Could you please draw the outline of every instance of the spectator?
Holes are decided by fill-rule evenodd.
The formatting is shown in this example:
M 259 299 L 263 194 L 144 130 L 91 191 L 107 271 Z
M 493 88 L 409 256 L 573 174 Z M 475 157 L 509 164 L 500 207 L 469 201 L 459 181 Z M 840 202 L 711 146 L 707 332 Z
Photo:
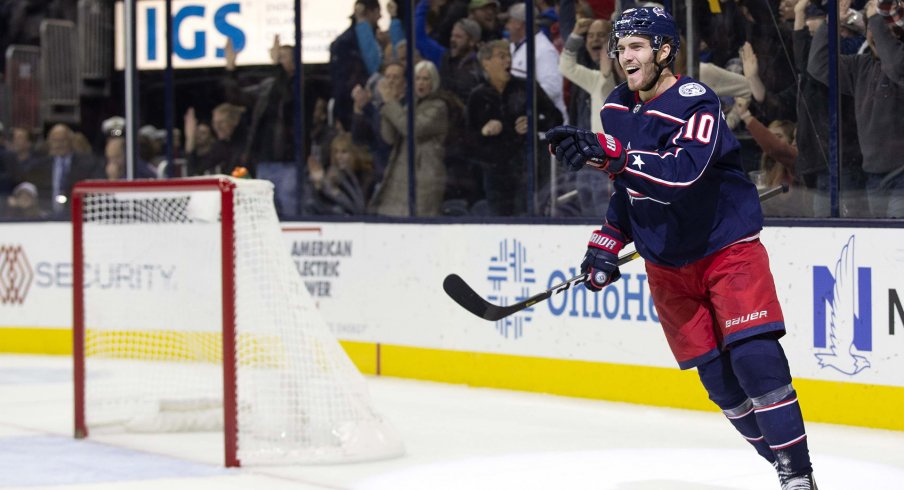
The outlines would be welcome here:
M 446 174 L 444 159 L 449 110 L 447 103 L 438 93 L 440 82 L 438 71 L 433 63 L 425 60 L 415 65 L 415 156 L 415 212 L 417 216 L 436 216 L 440 214 L 445 190 Z M 392 151 L 387 169 L 370 205 L 375 214 L 389 216 L 409 216 L 409 184 L 407 108 L 402 103 L 402 97 L 406 86 L 403 78 L 399 84 L 383 79 L 378 87 L 384 101 L 381 111 L 381 134 L 384 141 L 392 145 Z
M 184 130 L 186 137 L 186 151 L 188 156 L 189 176 L 216 174 L 223 174 L 230 175 L 236 166 L 242 166 L 241 156 L 242 146 L 238 138 L 234 137 L 236 129 L 245 110 L 245 108 L 228 103 L 222 103 L 213 109 L 212 126 L 215 137 L 208 150 L 202 154 L 196 147 L 196 137 L 199 125 L 193 108 L 188 109 L 184 117 Z
M 469 0 L 428 0 L 429 8 L 426 13 L 424 28 L 428 36 L 444 47 L 449 48 L 451 35 L 454 24 L 460 20 L 469 16 Z M 419 37 L 416 42 L 418 46 L 421 46 L 421 40 Z
M 763 177 L 764 188 L 771 188 L 778 185 L 788 186 L 788 192 L 762 203 L 763 212 L 767 216 L 798 217 L 810 206 L 807 188 L 797 186 L 794 181 L 795 172 L 794 167 L 798 157 L 798 150 L 794 140 L 795 126 L 793 122 L 776 120 L 765 126 L 749 112 L 749 99 L 737 98 L 735 108 L 750 133 L 763 152 L 759 171 Z
M 501 28 L 498 21 L 499 8 L 499 4 L 498 0 L 470 0 L 468 7 L 469 13 L 469 18 L 477 22 L 481 28 L 481 42 L 485 43 L 489 41 L 500 39 L 502 36 Z
M 328 103 L 327 99 L 323 97 L 317 97 L 313 104 L 311 123 L 308 133 L 310 137 L 310 153 L 309 157 L 313 157 L 325 166 L 330 165 L 330 144 L 332 140 L 337 134 L 336 130 L 329 124 Z
M 508 9 L 505 27 L 508 31 L 512 55 L 512 63 L 511 74 L 516 77 L 527 78 L 527 50 L 526 41 L 528 35 L 532 35 L 535 43 L 535 77 L 540 86 L 549 98 L 559 110 L 563 119 L 567 121 L 567 111 L 565 107 L 563 95 L 563 77 L 558 68 L 559 60 L 559 53 L 548 38 L 534 26 L 528 28 L 526 21 L 526 9 L 524 3 L 515 3 Z M 538 17 L 538 13 L 535 8 L 534 19 Z
M 125 138 L 121 136 L 108 138 L 104 149 L 105 165 L 104 169 L 107 180 L 120 180 L 126 178 Z M 139 156 L 134 173 L 134 177 L 138 179 L 153 179 L 158 177 L 155 169 L 146 159 L 139 154 Z
M 44 218 L 48 215 L 39 205 L 37 188 L 34 184 L 27 182 L 23 182 L 16 186 L 11 194 L 6 200 L 7 208 L 4 217 L 18 219 L 39 219 Z
M 766 90 L 773 94 L 778 94 L 789 87 L 794 88 L 796 80 L 790 58 L 783 49 L 791 43 L 791 25 L 782 21 L 772 4 L 768 2 L 745 2 L 740 5 L 746 19 L 746 40 L 750 42 L 753 51 L 762 62 L 758 65 L 758 73 Z M 781 115 L 795 117 L 792 111 Z
M 799 151 L 795 166 L 795 181 L 806 189 L 813 202 L 802 204 L 801 216 L 829 217 L 831 211 L 830 180 L 828 161 L 828 87 L 809 75 L 808 66 L 812 35 L 825 21 L 825 12 L 814 7 L 810 0 L 800 0 L 796 3 L 793 37 L 794 60 L 800 87 L 796 105 L 798 124 L 796 143 Z M 856 122 L 853 117 L 843 117 L 841 123 L 842 144 L 840 157 L 841 161 L 840 186 L 844 193 L 840 202 L 840 215 L 844 217 L 868 216 L 868 206 L 865 202 L 861 152 L 858 139 Z M 854 99 L 849 95 L 842 93 L 840 111 L 844 114 L 854 114 Z
M 524 113 L 526 105 L 526 83 L 524 79 L 513 77 L 510 72 L 512 60 L 509 42 L 505 40 L 497 40 L 482 45 L 478 53 L 478 57 L 487 79 L 471 93 L 467 106 L 469 141 L 468 150 L 483 171 L 484 184 L 489 214 L 496 216 L 515 216 L 524 214 L 526 210 L 525 174 L 531 167 L 527 165 L 525 152 L 527 128 L 527 119 Z M 537 131 L 544 131 L 562 122 L 562 115 L 542 90 L 537 90 Z
M 352 91 L 353 107 L 353 116 L 351 130 L 354 144 L 367 147 L 373 156 L 376 179 L 381 181 L 389 161 L 391 146 L 381 138 L 381 122 L 380 109 L 384 103 L 381 91 L 359 86 L 355 86 Z M 397 91 L 404 92 L 405 76 L 405 69 L 403 65 L 397 62 L 390 62 L 383 66 L 382 77 L 377 81 L 377 85 L 384 83 L 391 87 L 393 94 Z
M 329 64 L 332 83 L 332 97 L 334 101 L 333 113 L 334 117 L 346 131 L 351 128 L 352 111 L 353 107 L 351 97 L 352 90 L 356 85 L 365 86 L 371 73 L 365 62 L 364 54 L 359 46 L 357 30 L 359 24 L 361 29 L 370 29 L 373 33 L 381 16 L 381 7 L 377 0 L 356 0 L 352 17 L 352 24 L 330 44 L 330 60 Z
M 213 148 L 216 138 L 209 124 L 200 122 L 197 122 L 194 134 L 194 151 L 197 155 L 202 157 L 210 152 Z
M 12 136 L 8 146 L 4 149 L 0 151 L 0 199 L 4 199 L 11 194 L 16 185 L 22 181 L 24 171 L 31 163 L 34 157 L 31 138 L 31 133 L 27 129 L 19 127 L 13 127 L 11 132 Z
M 462 103 L 466 102 L 471 91 L 480 83 L 482 78 L 480 65 L 477 59 L 477 47 L 481 37 L 481 28 L 477 22 L 468 18 L 462 18 L 454 24 L 449 41 L 449 49 L 445 51 L 440 61 L 439 70 L 442 88 L 456 95 Z
M 125 140 L 121 137 L 114 137 L 107 140 L 105 147 L 104 155 L 106 160 L 105 167 L 105 172 L 107 180 L 119 180 L 125 178 L 125 165 L 126 161 L 125 154 Z
M 379 75 L 381 66 L 390 61 L 396 61 L 405 64 L 407 56 L 407 42 L 401 20 L 398 17 L 398 5 L 394 0 L 389 0 L 386 5 L 387 11 L 391 18 L 389 32 L 380 31 L 367 22 L 359 22 L 355 24 L 355 29 L 358 46 L 361 52 L 370 80 Z M 363 6 L 356 6 L 356 12 L 363 12 Z M 418 45 L 415 45 L 416 59 L 417 57 Z
M 225 54 L 227 77 L 223 80 L 227 102 L 250 109 L 250 121 L 244 142 L 238 139 L 235 143 L 241 145 L 239 161 L 254 177 L 271 181 L 274 185 L 274 195 L 277 211 L 282 215 L 294 215 L 298 213 L 298 200 L 296 152 L 294 135 L 295 99 L 294 81 L 296 70 L 293 46 L 280 44 L 279 36 L 275 35 L 269 56 L 274 64 L 272 75 L 253 85 L 241 87 L 234 76 L 236 65 L 236 53 L 230 40 L 226 42 Z M 213 125 L 216 132 L 216 114 Z
M 427 18 L 431 12 L 435 12 L 435 5 L 440 5 L 440 2 L 433 2 L 430 0 L 419 0 L 415 8 L 414 20 L 415 22 L 415 45 L 423 55 L 427 59 L 439 65 L 442 58 L 450 42 L 442 43 L 428 32 Z
M 589 94 L 589 107 L 598 110 L 602 108 L 605 100 L 616 86 L 612 68 L 612 60 L 607 56 L 601 56 L 608 41 L 611 23 L 605 20 L 582 18 L 576 22 L 575 27 L 565 44 L 559 63 L 560 72 L 573 83 Z M 599 216 L 605 214 L 608 204 L 610 181 L 604 172 L 591 172 L 577 180 L 577 187 L 580 198 L 581 214 L 585 216 Z M 586 49 L 593 61 L 599 66 L 596 70 L 577 64 L 577 54 L 581 48 Z M 604 132 L 600 117 L 591 117 L 587 128 L 599 133 Z
M 458 200 L 461 204 L 461 208 L 466 209 L 482 198 L 482 178 L 479 168 L 468 155 L 466 137 L 467 133 L 464 129 L 464 107 L 470 94 L 484 79 L 477 57 L 477 47 L 481 37 L 481 29 L 477 22 L 468 18 L 462 18 L 457 21 L 453 27 L 448 49 L 443 56 L 439 71 L 442 90 L 454 96 L 455 100 L 449 100 L 450 117 L 449 132 L 446 141 L 446 163 L 447 175 L 446 200 Z
M 120 116 L 113 116 L 103 121 L 101 126 L 102 132 L 106 138 L 122 136 L 124 135 L 125 127 L 125 119 Z
M 329 143 L 330 163 L 326 170 L 321 159 L 313 155 L 309 156 L 308 163 L 311 184 L 315 194 L 314 207 L 311 211 L 315 214 L 355 216 L 364 214 L 373 179 L 371 161 L 366 151 L 353 143 L 350 133 L 340 133 Z
M 104 176 L 103 164 L 90 153 L 76 153 L 73 148 L 73 141 L 74 133 L 71 128 L 64 124 L 56 124 L 49 131 L 46 138 L 49 156 L 37 159 L 25 172 L 25 180 L 35 185 L 38 191 L 40 205 L 43 210 L 52 211 L 54 215 L 60 215 L 66 212 L 73 186 L 76 182 L 87 179 L 100 178 Z
M 26 128 L 20 127 L 12 127 L 12 138 L 8 147 L 8 151 L 14 155 L 20 172 L 25 170 L 37 156 L 34 147 L 32 132 Z
M 558 51 L 561 51 L 563 45 L 558 22 L 559 16 L 557 9 L 558 0 L 537 0 L 538 12 L 537 23 L 540 30 L 551 41 Z
M 870 49 L 866 53 L 855 55 L 840 55 L 838 62 L 840 91 L 853 95 L 855 102 L 855 113 L 866 180 L 867 199 L 871 215 L 875 217 L 904 217 L 904 165 L 900 157 L 904 152 L 904 142 L 899 133 L 902 109 L 904 105 L 904 43 L 894 35 L 885 20 L 876 14 L 876 0 L 867 3 L 867 40 Z M 813 77 L 827 85 L 828 75 L 828 33 L 825 23 L 817 31 L 811 47 L 808 69 Z M 849 7 L 849 0 L 839 2 L 840 17 Z
M 590 129 L 591 120 L 598 117 L 594 114 L 589 93 L 580 87 L 568 81 L 565 87 L 565 98 L 569 119 L 573 124 L 584 129 Z M 593 12 L 587 3 L 582 2 L 577 6 L 575 0 L 563 0 L 560 7 L 559 22 L 561 35 L 566 39 L 570 36 L 574 29 L 576 20 L 587 19 L 593 20 Z M 600 49 L 595 54 L 591 54 L 591 40 L 587 39 L 584 46 L 576 50 L 575 60 L 577 64 L 592 69 L 597 69 L 599 65 L 599 56 L 604 46 L 608 44 L 608 37 L 600 43 L 596 43 L 596 31 L 594 30 L 594 44 L 599 44 Z M 595 27 L 591 24 L 595 30 L 599 26 Z

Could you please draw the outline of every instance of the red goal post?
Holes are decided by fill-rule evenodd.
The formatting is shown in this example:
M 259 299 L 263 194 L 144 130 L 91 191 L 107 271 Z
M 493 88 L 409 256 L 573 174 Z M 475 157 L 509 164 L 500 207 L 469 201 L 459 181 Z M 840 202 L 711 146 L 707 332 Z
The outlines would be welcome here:
M 179 432 L 222 430 L 226 467 L 247 464 L 325 463 L 387 458 L 403 454 L 403 445 L 390 425 L 372 408 L 364 381 L 318 313 L 290 260 L 273 204 L 272 184 L 265 181 L 216 177 L 137 181 L 87 181 L 75 185 L 72 200 L 73 252 L 73 348 L 75 399 L 75 437 L 82 438 L 98 431 Z

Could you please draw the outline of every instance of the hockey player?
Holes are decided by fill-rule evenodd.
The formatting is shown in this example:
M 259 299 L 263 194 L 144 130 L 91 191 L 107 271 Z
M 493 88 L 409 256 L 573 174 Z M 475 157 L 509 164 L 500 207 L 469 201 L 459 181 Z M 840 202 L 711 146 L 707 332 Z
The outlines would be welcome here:
M 586 166 L 609 173 L 615 188 L 602 229 L 593 232 L 580 270 L 590 275 L 585 287 L 597 292 L 621 277 L 617 264 L 618 252 L 632 240 L 645 261 L 651 294 L 669 345 L 681 369 L 696 368 L 709 396 L 746 440 L 777 470 L 782 490 L 815 489 L 804 424 L 785 355 L 778 340 L 786 331 L 765 248 L 758 239 L 763 219 L 756 189 L 742 171 L 738 142 L 724 122 L 718 95 L 695 79 L 674 74 L 669 67 L 678 52 L 680 39 L 673 18 L 661 8 L 627 9 L 613 25 L 608 51 L 626 73 L 628 79 L 611 93 L 600 112 L 606 135 L 563 125 L 546 132 L 552 153 L 574 171 Z

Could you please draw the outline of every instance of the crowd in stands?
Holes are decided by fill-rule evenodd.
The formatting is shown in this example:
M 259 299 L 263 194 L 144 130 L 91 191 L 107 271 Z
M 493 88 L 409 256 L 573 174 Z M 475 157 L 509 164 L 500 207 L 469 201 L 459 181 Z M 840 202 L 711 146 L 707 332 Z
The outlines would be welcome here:
M 294 47 L 273 38 L 269 75 L 249 77 L 236 63 L 238 53 L 228 41 L 213 91 L 220 100 L 204 114 L 191 105 L 176 108 L 181 117 L 174 139 L 174 162 L 166 162 L 166 132 L 148 125 L 139 130 L 139 160 L 133 174 L 138 179 L 230 173 L 243 166 L 252 176 L 274 182 L 276 207 L 283 216 L 493 216 L 522 216 L 530 213 L 529 196 L 536 194 L 535 215 L 603 217 L 612 185 L 604 173 L 589 170 L 573 173 L 551 164 L 542 133 L 562 123 L 603 132 L 598 112 L 609 93 L 625 78 L 609 51 L 609 34 L 616 11 L 613 0 L 535 0 L 529 26 L 527 7 L 521 0 L 418 0 L 413 6 L 413 33 L 406 33 L 407 2 L 356 0 L 348 28 L 331 43 L 327 87 L 306 93 L 303 166 L 296 164 Z M 789 185 L 790 192 L 763 204 L 767 216 L 828 217 L 832 211 L 829 126 L 829 56 L 826 3 L 815 0 L 731 0 L 694 3 L 695 47 L 683 41 L 675 72 L 687 74 L 687 50 L 694 49 L 694 75 L 720 95 L 726 120 L 741 142 L 744 167 L 759 186 Z M 902 0 L 839 0 L 840 52 L 838 67 L 841 96 L 840 217 L 904 218 L 904 10 Z M 40 134 L 18 127 L 0 128 L 0 217 L 29 219 L 64 216 L 73 184 L 82 179 L 121 179 L 125 177 L 124 121 L 119 114 L 106 114 L 100 129 L 55 123 Z M 34 17 L 19 1 L 0 11 L 0 23 Z M 536 84 L 528 86 L 527 39 L 533 39 Z M 7 44 L 35 41 L 11 38 L 29 27 L 25 23 L 2 40 Z M 535 142 L 534 165 L 527 164 L 530 137 Z M 47 14 L 61 10 L 60 2 L 47 2 Z M 408 63 L 413 64 L 413 89 L 407 86 Z M 528 121 L 528 100 L 534 101 L 534 120 Z M 102 144 L 81 131 L 101 132 Z M 413 137 L 409 132 L 408 111 L 414 111 Z

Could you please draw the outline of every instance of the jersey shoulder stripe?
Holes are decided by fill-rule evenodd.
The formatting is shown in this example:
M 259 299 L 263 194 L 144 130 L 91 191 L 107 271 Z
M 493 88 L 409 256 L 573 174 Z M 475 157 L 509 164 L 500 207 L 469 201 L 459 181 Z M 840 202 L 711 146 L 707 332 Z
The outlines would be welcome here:
M 687 121 L 678 117 L 676 117 L 661 111 L 651 109 L 644 112 L 644 114 L 657 117 L 673 122 L 677 124 L 685 124 Z
M 609 102 L 611 103 L 605 103 L 603 107 L 603 110 L 608 109 L 613 109 L 617 110 L 628 111 L 629 109 L 628 107 L 620 104 Z

